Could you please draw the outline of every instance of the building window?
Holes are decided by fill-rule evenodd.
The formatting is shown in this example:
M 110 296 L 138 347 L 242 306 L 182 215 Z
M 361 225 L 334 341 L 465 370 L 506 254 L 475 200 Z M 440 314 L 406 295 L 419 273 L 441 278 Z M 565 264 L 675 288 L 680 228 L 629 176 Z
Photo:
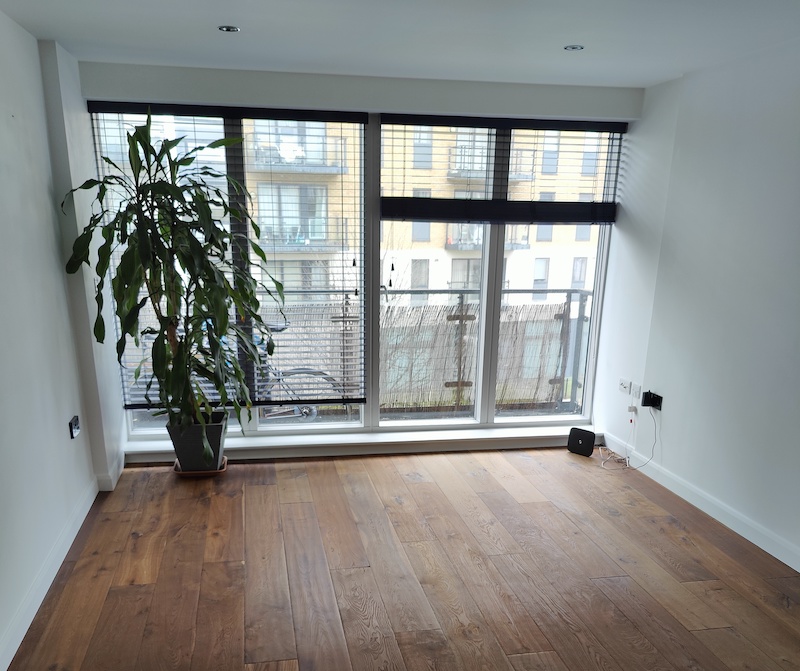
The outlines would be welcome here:
M 267 245 L 275 244 L 284 245 L 303 245 L 326 239 L 327 235 L 327 190 L 325 186 L 288 185 L 261 182 L 258 186 L 258 221 L 261 228 L 261 243 Z
M 599 134 L 590 132 L 586 132 L 584 139 L 584 144 L 581 168 L 581 176 L 596 176 L 598 168 L 598 162 L 600 141 Z
M 414 221 L 412 224 L 412 241 L 417 242 L 430 242 L 430 222 L 424 221 Z M 431 189 L 413 189 L 413 197 L 420 197 L 431 198 Z
M 534 261 L 534 268 L 533 287 L 536 291 L 533 295 L 534 301 L 545 301 L 547 297 L 547 293 L 543 292 L 548 288 L 550 258 L 536 258 Z
M 306 165 L 323 165 L 325 161 L 326 135 L 324 122 L 288 120 L 260 119 L 254 121 L 255 149 L 255 158 L 256 164 L 278 165 L 283 164 Z
M 589 241 L 591 237 L 591 225 L 587 224 L 577 224 L 575 227 L 575 241 Z
M 453 259 L 452 264 L 451 282 L 450 284 L 452 289 L 461 289 L 476 290 L 480 288 L 481 280 L 481 259 Z
M 412 259 L 411 264 L 411 286 L 412 292 L 410 296 L 410 303 L 413 305 L 423 305 L 428 303 L 428 293 L 412 293 L 415 291 L 427 290 L 429 287 L 429 273 L 430 261 L 427 259 Z
M 538 224 L 536 227 L 537 230 L 536 235 L 536 242 L 548 242 L 552 241 L 553 228 L 553 224 Z
M 451 173 L 456 175 L 474 173 L 485 173 L 489 164 L 489 130 L 482 128 L 458 128 L 456 134 L 456 144 L 454 153 L 451 160 Z
M 558 174 L 559 151 L 560 137 L 560 131 L 555 131 L 549 130 L 544 132 L 544 136 L 542 156 L 542 174 Z
M 588 261 L 587 257 L 577 257 L 573 259 L 572 279 L 571 288 L 574 289 L 584 289 L 586 280 L 586 276 Z
M 433 139 L 432 128 L 429 126 L 416 126 L 413 132 L 413 168 L 418 169 L 432 169 L 433 144 Z

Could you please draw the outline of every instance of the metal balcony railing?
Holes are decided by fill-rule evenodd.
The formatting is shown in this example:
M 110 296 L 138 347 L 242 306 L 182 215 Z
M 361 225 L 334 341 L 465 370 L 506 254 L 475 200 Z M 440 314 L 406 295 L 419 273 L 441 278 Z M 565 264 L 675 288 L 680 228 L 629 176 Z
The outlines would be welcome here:
M 261 233 L 261 245 L 267 250 L 279 252 L 297 252 L 306 249 L 312 249 L 316 252 L 338 252 L 349 249 L 348 228 L 348 219 L 339 217 L 322 217 L 305 219 L 289 223 L 281 222 L 271 225 L 269 220 L 259 222 Z
M 347 137 L 327 137 L 307 139 L 292 147 L 292 151 L 282 150 L 282 147 L 274 144 L 265 144 L 252 140 L 248 169 L 255 171 L 264 171 L 299 174 L 345 174 L 347 170 Z

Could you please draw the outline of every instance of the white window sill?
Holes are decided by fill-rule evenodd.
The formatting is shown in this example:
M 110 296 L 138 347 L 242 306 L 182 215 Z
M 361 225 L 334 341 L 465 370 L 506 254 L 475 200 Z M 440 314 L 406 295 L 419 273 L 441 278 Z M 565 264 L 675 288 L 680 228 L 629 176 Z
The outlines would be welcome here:
M 231 461 L 239 460 L 273 458 L 292 458 L 443 451 L 490 449 L 514 449 L 556 447 L 565 447 L 570 429 L 575 425 L 591 431 L 592 425 L 577 423 L 569 426 L 523 427 L 495 427 L 489 428 L 399 431 L 264 435 L 246 437 L 232 433 L 225 440 L 225 453 Z M 170 439 L 128 441 L 125 449 L 127 463 L 171 463 L 175 458 Z

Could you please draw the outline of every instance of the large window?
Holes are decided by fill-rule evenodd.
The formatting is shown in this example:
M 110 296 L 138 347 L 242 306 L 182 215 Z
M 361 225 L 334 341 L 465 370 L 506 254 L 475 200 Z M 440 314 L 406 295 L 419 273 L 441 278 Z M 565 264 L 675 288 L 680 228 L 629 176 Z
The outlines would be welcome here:
M 224 109 L 154 108 L 153 126 L 163 138 L 183 138 L 181 147 L 190 148 L 223 137 L 241 137 L 241 144 L 205 153 L 200 159 L 244 182 L 251 197 L 245 204 L 261 231 L 258 241 L 268 257 L 261 271 L 266 292 L 271 277 L 283 284 L 286 302 L 281 310 L 264 293 L 264 317 L 273 327 L 277 350 L 266 366 L 249 372 L 258 412 L 246 431 L 305 431 L 335 425 L 374 430 L 398 424 L 450 422 L 480 426 L 587 412 L 591 377 L 591 339 L 597 315 L 597 280 L 607 224 L 613 221 L 618 157 L 623 124 L 528 122 L 382 115 L 379 132 L 368 133 L 367 115 L 293 112 L 261 114 L 257 109 L 230 119 Z M 146 107 L 92 104 L 98 152 L 124 161 L 126 131 L 143 120 Z M 147 343 L 126 350 L 122 381 L 135 426 L 151 426 L 141 381 L 133 376 Z M 381 203 L 370 220 L 365 220 L 367 174 Z M 381 138 L 380 161 L 368 145 L 369 137 Z
M 382 258 L 391 258 L 397 270 L 417 248 L 409 246 L 415 221 L 431 221 L 429 298 L 424 312 L 403 312 L 412 308 L 399 272 L 382 300 L 380 351 L 381 372 L 380 415 L 385 423 L 469 419 L 483 425 L 586 412 L 588 402 L 589 350 L 594 314 L 596 281 L 592 274 L 605 236 L 590 234 L 615 218 L 614 193 L 620 135 L 615 130 L 565 123 L 559 129 L 507 122 L 472 127 L 463 119 L 437 125 L 429 118 L 434 160 L 427 175 L 427 185 L 398 158 L 404 156 L 415 126 L 398 115 L 382 127 Z M 434 198 L 417 198 L 416 193 L 427 186 Z

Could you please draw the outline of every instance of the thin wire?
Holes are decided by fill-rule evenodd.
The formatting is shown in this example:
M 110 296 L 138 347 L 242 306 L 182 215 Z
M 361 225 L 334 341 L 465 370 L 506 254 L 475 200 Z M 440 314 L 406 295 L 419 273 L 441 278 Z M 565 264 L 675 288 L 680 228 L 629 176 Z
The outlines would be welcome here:
M 620 468 L 606 468 L 605 464 L 616 454 L 609 450 L 609 456 L 601 463 L 601 467 L 609 472 L 630 470 L 635 471 L 641 469 L 653 460 L 657 443 L 661 440 L 661 431 L 654 414 L 652 407 L 650 407 L 650 413 L 654 426 L 654 440 L 651 449 L 651 454 L 646 462 L 637 467 L 633 467 L 629 465 L 629 458 L 617 457 L 617 463 L 625 463 L 626 465 Z M 602 456 L 602 447 L 601 454 Z
M 606 446 L 609 456 L 602 461 L 601 466 L 604 470 L 623 470 L 629 466 L 629 456 L 627 455 L 623 457 L 616 454 Z M 626 438 L 625 445 L 627 451 L 632 443 L 632 437 L 637 424 L 633 418 L 633 413 L 631 413 L 629 432 Z M 622 463 L 626 465 L 621 468 L 606 468 L 606 464 L 614 458 L 615 463 Z M 600 452 L 602 458 L 602 454 L 603 446 L 600 447 Z

